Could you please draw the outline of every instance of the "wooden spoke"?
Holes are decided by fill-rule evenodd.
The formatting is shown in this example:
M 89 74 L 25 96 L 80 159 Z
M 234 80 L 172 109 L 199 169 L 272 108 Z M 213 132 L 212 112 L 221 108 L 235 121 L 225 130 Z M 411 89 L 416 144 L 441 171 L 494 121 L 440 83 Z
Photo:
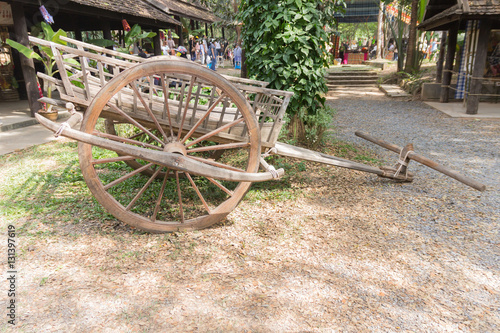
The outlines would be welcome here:
M 170 169 L 169 168 L 165 174 L 160 192 L 156 202 L 155 208 L 153 213 L 150 219 L 154 222 L 156 219 L 157 214 L 159 210 L 160 206 L 163 196 L 167 181 L 170 171 Z
M 233 166 L 217 162 L 213 160 L 209 159 L 202 158 L 197 156 L 189 155 L 186 156 L 188 157 L 198 161 L 211 165 L 226 169 L 241 172 L 246 172 L 243 169 L 234 167 Z
M 162 168 L 163 167 L 158 167 L 156 171 L 155 172 L 141 189 L 127 206 L 125 209 L 128 211 L 133 207 L 138 199 L 139 199 L 149 186 L 159 174 Z
M 122 182 L 139 173 L 144 170 L 145 170 L 153 165 L 153 163 L 149 163 L 140 168 L 137 169 L 119 178 L 109 183 L 104 186 L 104 190 L 106 190 L 106 191 L 110 188 Z
M 185 174 L 189 180 L 192 186 L 196 192 L 198 196 L 202 202 L 205 208 L 209 214 L 211 213 L 210 209 L 204 198 L 196 185 L 193 180 L 189 173 L 185 173 Z
M 145 148 L 149 148 L 159 150 L 164 150 L 160 147 L 156 146 L 143 142 L 126 138 L 111 134 L 101 132 L 97 131 L 93 131 L 92 134 L 100 137 L 107 138 L 112 140 L 121 142 L 125 143 L 129 143 L 134 145 L 141 146 Z
M 141 136 L 142 135 L 146 134 L 146 132 L 142 131 L 140 132 L 128 137 L 130 139 L 134 139 Z
M 249 146 L 249 143 L 243 142 L 241 143 L 237 143 L 223 144 L 211 146 L 208 146 L 193 148 L 187 150 L 188 153 L 200 152 L 204 151 L 219 150 L 231 149 L 240 148 L 244 148 Z
M 208 180 L 218 187 L 223 191 L 229 195 L 233 195 L 234 193 L 234 192 L 228 189 L 217 181 L 217 180 L 212 179 L 214 178 L 207 177 Z
M 186 117 L 189 105 L 189 101 L 190 102 L 193 89 L 194 81 L 195 83 L 196 76 L 192 76 L 189 83 L 189 90 L 188 95 L 186 101 L 186 103 L 182 118 L 177 137 L 177 140 L 180 140 L 182 131 Z M 179 100 L 179 103 L 182 104 L 182 100 Z
M 239 123 L 241 123 L 244 119 L 245 118 L 240 118 L 236 120 L 223 126 L 219 127 L 212 131 L 187 144 L 186 148 L 198 143 L 211 137 L 227 129 L 232 127 Z
M 138 97 L 144 107 L 154 122 L 157 128 L 160 132 L 165 139 L 166 137 L 166 136 L 163 130 L 156 117 L 153 113 L 151 109 L 147 104 L 140 93 L 135 85 L 136 84 L 132 82 L 131 84 L 130 82 L 130 86 L 134 92 Z
M 164 98 L 164 113 L 166 112 L 168 119 L 170 132 L 170 136 L 172 137 L 174 136 L 173 131 L 172 123 L 171 119 L 171 115 L 169 107 L 169 87 L 166 83 L 165 76 L 167 75 L 162 75 L 161 78 L 162 87 Z
M 223 94 L 219 96 L 219 97 L 208 109 L 201 119 L 200 118 L 197 122 L 181 141 L 184 144 L 191 136 L 196 130 L 210 114 L 215 108 L 217 104 L 219 104 L 222 99 L 223 97 L 224 99 L 224 94 Z
M 92 162 L 93 165 L 97 164 L 112 163 L 116 162 L 134 160 L 135 158 L 136 157 L 128 156 L 119 156 L 117 157 L 101 159 L 96 159 L 98 160 L 93 159 Z
M 133 124 L 152 137 L 159 143 L 163 146 L 165 143 L 160 139 L 143 126 L 115 105 L 111 104 L 112 103 L 107 103 L 108 106 L 121 115 L 129 120 L 129 122 Z
M 179 204 L 179 210 L 181 221 L 181 223 L 184 223 L 184 214 L 183 210 L 182 197 L 180 185 L 179 176 L 179 172 L 177 171 L 175 171 L 176 180 L 177 184 L 177 189 Z

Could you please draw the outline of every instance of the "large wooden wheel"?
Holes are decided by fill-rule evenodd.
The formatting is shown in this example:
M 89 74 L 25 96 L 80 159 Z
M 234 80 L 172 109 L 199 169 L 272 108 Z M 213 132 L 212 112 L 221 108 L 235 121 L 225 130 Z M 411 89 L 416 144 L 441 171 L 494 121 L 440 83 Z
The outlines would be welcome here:
M 150 151 L 161 151 L 182 155 L 207 165 L 229 170 L 254 173 L 258 171 L 260 151 L 260 133 L 252 109 L 241 93 L 226 80 L 214 72 L 191 62 L 175 60 L 159 60 L 140 64 L 116 76 L 101 89 L 88 108 L 82 123 L 81 131 Z M 210 177 L 196 176 L 196 172 L 185 172 L 155 164 L 86 143 L 79 143 L 79 157 L 83 176 L 93 195 L 106 210 L 122 221 L 138 228 L 152 232 L 164 232 L 204 228 L 220 221 L 232 211 L 250 187 L 251 182 L 235 182 L 218 180 Z M 223 157 L 216 161 L 210 156 L 219 154 L 224 151 Z

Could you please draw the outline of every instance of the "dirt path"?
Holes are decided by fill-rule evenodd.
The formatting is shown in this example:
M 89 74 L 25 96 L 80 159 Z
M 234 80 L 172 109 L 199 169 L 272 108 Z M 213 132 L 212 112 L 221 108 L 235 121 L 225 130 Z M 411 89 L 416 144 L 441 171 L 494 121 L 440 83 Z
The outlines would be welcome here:
M 197 232 L 154 235 L 140 233 L 109 217 L 97 220 L 78 216 L 79 210 L 67 211 L 66 219 L 48 217 L 39 221 L 16 220 L 13 225 L 26 225 L 25 234 L 19 233 L 18 323 L 15 331 L 26 332 L 402 332 L 493 332 L 500 330 L 499 303 L 500 283 L 498 253 L 498 207 L 487 207 L 484 195 L 438 177 L 419 180 L 412 184 L 397 184 L 355 171 L 307 164 L 302 164 L 301 170 L 275 188 L 251 192 L 222 225 Z M 0 172 L 0 180 L 8 169 L 23 167 L 21 162 L 15 165 L 4 164 Z M 372 96 L 356 97 L 357 102 L 371 103 Z M 85 196 L 80 205 L 96 205 L 90 197 Z M 3 331 L 11 331 L 4 316 L 0 325 Z M 491 122 L 491 131 L 498 133 L 499 125 Z M 292 159 L 280 163 L 298 164 Z M 348 118 L 340 109 L 338 117 Z M 5 309 L 4 297 L 0 305 Z

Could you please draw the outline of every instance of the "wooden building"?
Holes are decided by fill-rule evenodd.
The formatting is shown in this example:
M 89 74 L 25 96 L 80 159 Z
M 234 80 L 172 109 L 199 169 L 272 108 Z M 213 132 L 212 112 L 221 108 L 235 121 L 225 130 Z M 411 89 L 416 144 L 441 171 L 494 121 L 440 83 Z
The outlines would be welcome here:
M 477 114 L 480 98 L 492 97 L 499 101 L 500 97 L 499 89 L 500 85 L 500 47 L 499 43 L 500 25 L 500 0 L 429 0 L 427 6 L 423 22 L 419 25 L 419 29 L 426 31 L 447 31 L 447 49 L 441 83 L 440 102 L 448 102 L 450 89 L 455 89 L 464 100 L 467 114 Z M 457 51 L 457 37 L 460 30 L 465 32 L 464 44 L 462 48 L 463 52 L 458 56 Z M 454 74 L 457 82 L 456 88 L 451 87 Z M 485 91 L 483 85 L 492 87 L 491 91 Z M 460 64 L 454 64 L 460 58 Z

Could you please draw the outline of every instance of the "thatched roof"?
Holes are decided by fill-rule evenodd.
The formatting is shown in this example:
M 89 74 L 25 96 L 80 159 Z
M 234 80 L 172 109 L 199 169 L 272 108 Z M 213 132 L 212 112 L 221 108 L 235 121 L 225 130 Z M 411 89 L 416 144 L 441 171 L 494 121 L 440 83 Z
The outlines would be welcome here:
M 187 18 L 202 22 L 211 23 L 215 22 L 219 20 L 208 8 L 194 2 L 190 2 L 183 0 L 144 0 L 153 6 L 169 14 Z
M 423 22 L 419 25 L 419 29 L 426 30 L 448 30 L 451 24 L 457 21 L 463 22 L 464 25 L 467 20 L 479 20 L 488 18 L 493 20 L 493 28 L 500 28 L 500 0 L 429 0 Z
M 121 19 L 126 19 L 131 23 L 137 23 L 144 27 L 151 28 L 155 27 L 160 28 L 173 27 L 181 24 L 178 20 L 174 19 L 171 14 L 152 5 L 146 0 L 66 0 L 64 1 L 45 1 L 45 6 L 49 13 L 53 15 L 55 19 L 55 25 L 66 30 L 73 30 L 77 28 L 84 30 L 98 30 L 104 21 L 110 24 L 112 29 L 121 29 Z M 2 0 L 11 3 L 19 3 L 23 5 L 25 11 L 25 15 L 31 24 L 36 24 L 38 20 L 42 20 L 39 10 L 40 3 L 39 0 Z
M 104 1 L 100 0 L 70 0 L 70 2 L 78 3 L 82 5 L 94 7 L 109 11 L 111 11 L 141 17 L 172 24 L 179 25 L 181 23 L 171 17 L 166 13 L 149 4 L 143 0 L 136 0 L 132 1 L 128 0 L 108 0 Z

